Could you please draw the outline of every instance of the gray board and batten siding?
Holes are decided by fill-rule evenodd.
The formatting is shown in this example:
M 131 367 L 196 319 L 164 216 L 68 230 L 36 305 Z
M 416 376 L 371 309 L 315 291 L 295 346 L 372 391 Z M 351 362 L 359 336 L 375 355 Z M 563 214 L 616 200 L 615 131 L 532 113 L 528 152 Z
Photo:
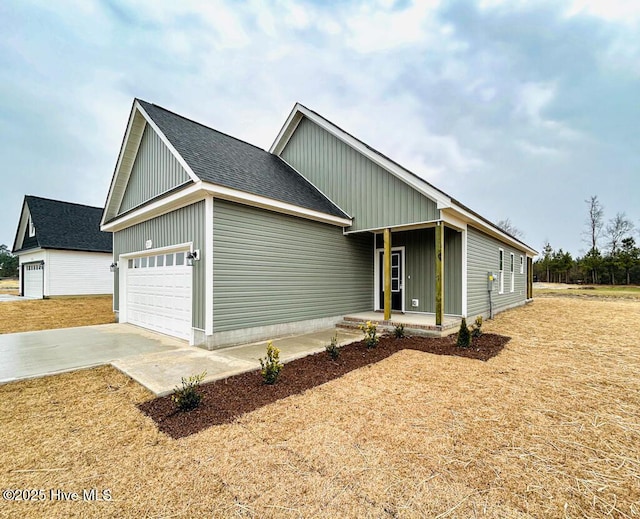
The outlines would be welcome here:
M 404 307 L 406 312 L 414 312 L 435 313 L 435 228 L 427 228 L 409 231 L 393 232 L 391 237 L 392 247 L 405 247 L 404 297 L 405 301 Z M 454 315 L 461 315 L 462 311 L 462 237 L 461 233 L 445 227 L 445 314 Z M 376 237 L 376 249 L 383 249 L 383 235 L 379 233 Z M 419 303 L 418 307 L 411 307 L 412 299 L 417 299 Z
M 192 242 L 193 249 L 200 249 L 201 260 L 193 263 L 192 304 L 193 328 L 205 329 L 205 270 L 206 266 L 205 227 L 205 202 L 201 201 L 196 203 L 132 226 L 114 233 L 114 257 L 117 261 L 120 254 L 136 252 L 152 254 L 153 249 Z M 114 310 L 118 311 L 119 303 L 118 277 L 116 274 L 114 290 Z M 145 250 L 145 244 L 147 240 L 152 240 L 152 251 Z M 120 269 L 126 268 L 126 264 L 121 264 Z
M 144 131 L 137 154 L 118 213 L 121 214 L 134 208 L 156 197 L 190 181 L 190 177 L 173 154 L 154 130 L 148 124 Z
M 526 254 L 490 236 L 471 226 L 467 227 L 467 300 L 468 316 L 472 318 L 478 315 L 489 316 L 489 296 L 487 280 L 488 272 L 499 273 L 499 250 L 504 249 L 504 294 L 499 294 L 500 280 L 496 279 L 491 295 L 494 313 L 512 307 L 526 303 L 526 283 L 527 275 Z M 514 292 L 509 291 L 511 287 L 510 274 L 510 253 L 514 253 Z M 523 255 L 524 265 L 523 274 L 520 273 L 520 259 Z
M 213 315 L 214 333 L 247 328 L 253 328 L 336 316 L 351 312 L 371 310 L 373 303 L 373 235 L 368 233 L 360 235 L 345 235 L 339 227 L 216 199 L 213 214 Z
M 366 157 L 308 119 L 303 117 L 280 156 L 305 177 L 339 207 L 353 218 L 353 224 L 347 231 L 368 230 L 407 224 L 438 220 L 439 214 L 436 202 L 426 197 Z

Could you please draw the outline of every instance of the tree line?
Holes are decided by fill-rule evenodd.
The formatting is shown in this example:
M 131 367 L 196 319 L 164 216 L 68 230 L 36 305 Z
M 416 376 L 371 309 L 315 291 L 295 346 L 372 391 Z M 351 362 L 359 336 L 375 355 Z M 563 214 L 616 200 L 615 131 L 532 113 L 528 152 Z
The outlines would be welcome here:
M 18 277 L 18 258 L 12 254 L 8 247 L 4 244 L 0 244 L 0 278 L 9 277 Z
M 555 282 L 603 284 L 640 284 L 640 250 L 633 235 L 635 230 L 634 224 L 622 211 L 605 223 L 604 209 L 597 196 L 593 196 L 584 202 L 588 205 L 588 214 L 582 239 L 591 247 L 582 257 L 573 258 L 569 252 L 565 252 L 562 248 L 556 250 L 547 242 L 544 246 L 540 256 L 534 263 L 533 268 L 534 279 L 540 281 Z

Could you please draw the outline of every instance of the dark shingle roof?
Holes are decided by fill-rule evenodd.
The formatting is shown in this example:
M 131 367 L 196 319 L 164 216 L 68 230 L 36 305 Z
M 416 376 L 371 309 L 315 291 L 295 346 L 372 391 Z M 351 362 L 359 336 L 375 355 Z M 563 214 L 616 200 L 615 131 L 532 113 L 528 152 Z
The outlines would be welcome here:
M 37 244 L 32 244 L 23 243 L 20 249 L 14 252 L 37 246 L 43 248 L 99 252 L 112 252 L 112 233 L 100 231 L 100 225 L 103 209 L 99 207 L 95 207 L 26 195 L 25 201 L 30 213 L 36 232 L 35 240 Z
M 252 145 L 183 117 L 156 105 L 138 100 L 142 107 L 194 172 L 201 180 L 222 186 L 261 196 L 343 218 L 348 217 L 315 187 L 277 156 Z

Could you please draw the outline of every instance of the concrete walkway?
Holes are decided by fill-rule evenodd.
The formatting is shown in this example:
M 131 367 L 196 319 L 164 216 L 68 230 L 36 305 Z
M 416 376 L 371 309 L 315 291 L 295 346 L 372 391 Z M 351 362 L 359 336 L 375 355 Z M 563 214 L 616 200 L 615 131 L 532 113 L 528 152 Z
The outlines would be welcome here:
M 169 394 L 180 384 L 182 377 L 187 377 L 206 371 L 205 382 L 222 379 L 232 375 L 254 370 L 260 367 L 259 358 L 266 356 L 266 341 L 209 351 L 186 345 L 170 351 L 131 356 L 113 361 L 112 365 L 144 386 L 158 396 Z M 274 339 L 272 344 L 281 350 L 280 359 L 285 362 L 324 350 L 336 330 L 332 328 L 311 333 Z M 360 331 L 338 330 L 338 344 L 343 345 L 363 339 Z

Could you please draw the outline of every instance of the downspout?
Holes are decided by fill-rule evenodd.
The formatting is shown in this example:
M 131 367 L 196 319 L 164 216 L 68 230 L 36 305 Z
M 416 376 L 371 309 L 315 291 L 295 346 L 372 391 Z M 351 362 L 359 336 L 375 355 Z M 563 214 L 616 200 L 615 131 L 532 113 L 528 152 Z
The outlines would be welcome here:
M 45 270 L 44 266 L 45 264 L 44 260 L 41 260 L 42 274 L 42 298 L 45 299 L 45 295 L 44 291 L 45 287 Z

